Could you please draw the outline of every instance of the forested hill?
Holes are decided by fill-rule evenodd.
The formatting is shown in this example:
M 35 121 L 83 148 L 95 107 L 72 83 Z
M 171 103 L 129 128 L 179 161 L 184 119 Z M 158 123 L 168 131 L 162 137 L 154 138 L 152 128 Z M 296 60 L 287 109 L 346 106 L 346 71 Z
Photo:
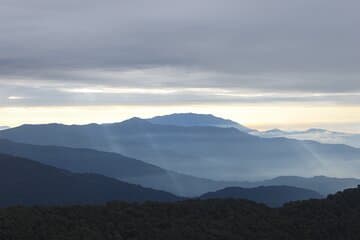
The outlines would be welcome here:
M 282 208 L 274 209 L 248 201 L 240 200 L 195 200 L 172 203 L 156 203 L 132 204 L 115 202 L 102 206 L 45 207 L 37 207 L 29 208 L 17 207 L 5 209 L 0 209 L 0 239 L 22 240 L 27 239 L 107 239 L 111 240 L 132 239 L 180 240 L 219 239 L 250 239 L 258 240 L 265 239 L 300 239 L 325 239 L 330 240 L 349 239 L 360 240 L 360 188 L 350 189 L 330 196 L 326 199 L 297 202 L 288 204 Z

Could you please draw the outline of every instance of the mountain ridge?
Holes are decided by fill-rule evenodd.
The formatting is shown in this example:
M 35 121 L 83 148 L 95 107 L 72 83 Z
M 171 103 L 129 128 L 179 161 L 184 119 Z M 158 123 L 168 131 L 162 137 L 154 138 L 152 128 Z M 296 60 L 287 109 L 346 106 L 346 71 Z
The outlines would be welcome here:
M 55 145 L 69 147 L 95 149 L 99 151 L 115 152 L 141 160 L 168 170 L 198 177 L 224 181 L 239 181 L 251 179 L 266 179 L 284 175 L 297 175 L 301 176 L 326 175 L 332 176 L 339 172 L 357 177 L 355 169 L 360 167 L 360 149 L 338 144 L 332 145 L 319 143 L 312 141 L 302 141 L 284 138 L 262 138 L 245 133 L 233 128 L 224 128 L 204 126 L 187 127 L 153 124 L 145 120 L 133 119 L 121 124 L 70 126 L 26 126 L 0 131 L 0 138 L 5 138 L 13 141 L 41 145 Z
M 188 197 L 196 197 L 207 192 L 214 191 L 233 186 L 252 188 L 253 187 L 275 185 L 285 185 L 309 189 L 319 192 L 324 196 L 348 188 L 355 187 L 360 183 L 360 179 L 350 178 L 341 179 L 343 178 L 317 177 L 307 178 L 295 176 L 282 176 L 261 181 L 217 181 L 209 179 L 205 179 L 174 172 L 149 164 L 140 160 L 129 158 L 116 153 L 101 152 L 90 149 L 81 149 L 53 146 L 40 146 L 28 144 L 17 143 L 7 140 L 0 139 L 0 153 L 9 154 L 34 160 L 44 164 L 79 173 L 85 173 L 90 172 L 100 174 L 117 179 L 151 188 L 170 192 L 176 195 Z
M 206 192 L 223 188 L 232 184 L 232 183 L 219 182 L 208 179 L 204 179 L 170 171 L 148 163 L 135 159 L 127 157 L 117 153 L 96 151 L 92 149 L 55 146 L 38 145 L 19 143 L 4 139 L 0 139 L 0 153 L 26 158 L 51 166 L 77 173 L 94 173 L 103 175 L 123 181 L 141 185 L 145 187 L 166 191 L 180 196 L 189 197 L 193 197 L 198 196 Z
M 289 202 L 296 201 L 314 199 L 320 199 L 324 197 L 318 193 L 314 191 L 302 188 L 287 186 L 283 186 L 260 186 L 252 188 L 230 187 L 213 192 L 210 192 L 200 196 L 200 199 L 239 199 L 244 199 L 253 201 L 258 203 L 262 203 L 267 205 L 271 207 L 280 207 L 284 204 Z
M 84 173 L 80 174 L 42 164 L 38 162 L 23 158 L 8 155 L 0 154 L 0 206 L 25 205 L 48 205 L 93 204 L 100 204 L 116 200 L 135 202 L 154 201 L 176 201 L 182 199 L 172 194 L 157 190 L 141 187 L 142 186 L 127 183 L 97 174 L 91 173 Z
M 327 144 L 344 144 L 356 148 L 360 148 L 360 134 L 353 133 L 349 133 L 334 131 L 318 128 L 312 128 L 302 131 L 286 131 L 279 129 L 272 129 L 267 131 L 259 132 L 260 131 L 250 133 L 254 135 L 266 138 L 275 138 L 282 137 L 299 140 L 311 140 Z
M 145 120 L 155 124 L 167 125 L 182 126 L 190 127 L 191 126 L 207 126 L 230 128 L 229 127 L 235 128 L 243 132 L 250 132 L 255 130 L 246 127 L 236 122 L 229 119 L 226 119 L 215 116 L 212 114 L 208 114 L 186 113 L 176 113 L 172 114 L 154 117 Z
M 275 178 L 256 182 L 242 182 L 239 186 L 248 187 L 264 186 L 285 185 L 292 186 L 311 190 L 315 191 L 325 196 L 329 194 L 333 194 L 339 191 L 343 191 L 344 189 L 353 188 L 357 187 L 360 183 L 360 179 L 352 178 L 341 178 L 322 176 L 307 177 L 293 176 L 280 176 Z

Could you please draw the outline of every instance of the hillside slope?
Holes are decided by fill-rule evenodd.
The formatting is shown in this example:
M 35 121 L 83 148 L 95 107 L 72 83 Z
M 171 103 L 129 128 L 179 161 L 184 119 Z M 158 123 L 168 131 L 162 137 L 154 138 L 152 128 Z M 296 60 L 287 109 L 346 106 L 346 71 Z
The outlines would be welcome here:
M 165 192 L 144 188 L 140 186 L 126 183 L 110 178 L 95 174 L 76 174 L 63 170 L 41 164 L 37 162 L 21 158 L 0 154 L 0 206 L 21 205 L 63 205 L 93 203 L 104 203 L 109 201 L 118 200 L 134 202 L 153 201 L 175 201 L 181 199 L 173 195 Z
M 42 146 L 29 144 L 17 143 L 8 140 L 0 139 L 0 153 L 8 154 L 33 160 L 48 165 L 78 173 L 95 173 L 110 177 L 151 188 L 170 192 L 176 195 L 188 197 L 196 197 L 204 193 L 217 190 L 229 186 L 233 185 L 233 183 L 225 182 L 219 182 L 206 179 L 198 178 L 166 170 L 161 168 L 136 159 L 126 157 L 120 154 L 107 152 L 103 152 L 89 149 L 81 149 L 53 146 Z

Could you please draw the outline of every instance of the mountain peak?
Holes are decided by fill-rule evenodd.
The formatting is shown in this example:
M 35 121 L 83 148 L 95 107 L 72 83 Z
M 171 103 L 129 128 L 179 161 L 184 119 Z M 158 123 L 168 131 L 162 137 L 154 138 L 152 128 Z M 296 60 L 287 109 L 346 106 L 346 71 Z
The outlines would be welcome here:
M 147 125 L 151 125 L 151 123 L 144 119 L 142 119 L 138 117 L 134 117 L 129 119 L 128 119 L 121 122 L 120 123 L 121 125 L 126 126 L 134 126 Z
M 306 131 L 307 132 L 318 132 L 323 133 L 324 132 L 328 132 L 328 130 L 317 128 L 311 128 Z
M 224 119 L 210 114 L 201 114 L 195 113 L 189 112 L 191 113 L 176 113 L 168 115 L 161 116 L 157 116 L 146 120 L 154 124 L 168 125 L 183 126 L 187 127 L 194 126 L 207 126 L 227 128 L 236 128 L 241 131 L 246 132 L 254 131 L 253 130 L 241 125 L 238 123 L 228 119 Z
M 138 117 L 133 117 L 124 121 L 122 122 L 143 122 L 147 121 Z
M 282 131 L 282 130 L 278 128 L 273 128 L 275 129 L 271 129 L 264 132 L 265 133 L 282 133 L 285 131 Z

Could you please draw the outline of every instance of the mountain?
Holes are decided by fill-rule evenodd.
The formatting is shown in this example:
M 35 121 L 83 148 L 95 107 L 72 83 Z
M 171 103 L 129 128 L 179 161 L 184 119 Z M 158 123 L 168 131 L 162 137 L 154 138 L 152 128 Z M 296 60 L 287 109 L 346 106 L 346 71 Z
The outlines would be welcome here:
M 262 132 L 255 131 L 250 134 L 267 138 L 282 137 L 301 140 L 311 140 L 323 143 L 332 144 L 345 144 L 354 147 L 360 148 L 360 134 L 355 134 L 339 132 L 331 131 L 323 129 L 312 128 L 304 131 L 283 131 L 279 129 L 274 129 Z
M 0 153 L 26 158 L 51 166 L 77 173 L 96 173 L 123 181 L 142 185 L 142 186 L 165 191 L 181 196 L 192 197 L 198 196 L 209 191 L 213 191 L 235 184 L 228 182 L 219 182 L 195 177 L 166 170 L 139 160 L 127 157 L 116 153 L 104 152 L 88 149 L 79 149 L 66 147 L 50 146 L 41 146 L 29 144 L 16 143 L 8 140 L 0 139 Z
M 341 177 L 348 176 L 358 177 L 360 166 L 360 149 L 338 144 L 323 144 L 312 141 L 304 141 L 282 138 L 262 138 L 245 133 L 233 128 L 203 127 L 188 127 L 154 124 L 144 120 L 135 118 L 120 123 L 100 125 L 95 124 L 85 125 L 73 125 L 69 126 L 56 124 L 38 125 L 25 125 L 15 128 L 5 130 L 0 132 L 0 137 L 19 142 L 42 145 L 53 145 L 80 148 L 87 148 L 118 153 L 153 164 L 162 168 L 202 178 L 232 181 L 266 179 L 284 175 L 305 176 L 311 176 L 324 175 Z
M 325 199 L 321 199 L 293 202 L 280 208 L 269 208 L 264 205 L 244 200 L 228 199 L 193 200 L 170 203 L 150 203 L 140 204 L 112 202 L 102 206 L 35 207 L 14 207 L 0 210 L 0 239 L 21 240 L 26 239 L 129 239 L 146 240 L 150 239 L 163 240 L 174 239 L 172 240 L 223 239 L 233 240 L 237 239 L 262 240 L 277 239 L 306 240 L 337 240 L 341 239 L 356 240 L 360 239 L 360 188 L 348 190 L 332 195 Z
M 237 129 L 244 132 L 250 132 L 255 131 L 248 128 L 234 121 L 217 117 L 211 114 L 207 114 L 185 113 L 177 113 L 173 114 L 154 117 L 146 120 L 155 124 L 167 125 L 182 126 L 186 127 L 197 126 L 207 126 L 218 127 L 229 128 L 229 127 Z
M 129 158 L 119 154 L 99 151 L 88 149 L 80 149 L 64 147 L 50 146 L 40 146 L 28 144 L 17 143 L 0 139 L 0 153 L 8 154 L 34 160 L 44 164 L 78 173 L 95 173 L 118 179 L 126 182 L 143 185 L 142 186 L 165 191 L 170 192 L 176 195 L 188 197 L 197 197 L 207 192 L 219 190 L 231 186 L 236 186 L 248 188 L 262 186 L 284 185 L 310 189 L 320 193 L 325 196 L 349 188 L 355 187 L 360 184 L 360 179 L 344 178 L 331 178 L 322 176 L 309 178 L 286 176 L 262 181 L 246 182 L 224 181 L 215 181 L 207 179 L 194 177 L 189 175 L 181 174 L 163 169 L 136 159 Z
M 266 136 L 266 135 L 271 136 L 279 136 L 277 135 L 288 133 L 288 132 L 283 131 L 280 129 L 274 128 L 276 129 L 273 129 L 261 132 L 258 132 L 259 134 Z
M 85 173 L 96 173 L 120 179 L 124 179 L 128 177 L 137 177 L 144 176 L 161 175 L 166 173 L 166 170 L 165 170 L 153 165 L 115 153 L 104 152 L 88 149 L 79 149 L 66 147 L 50 146 L 40 146 L 29 144 L 16 143 L 8 140 L 0 139 L 0 153 L 27 158 L 48 165 L 74 172 Z
M 350 178 L 336 178 L 323 176 L 319 176 L 308 178 L 301 177 L 295 176 L 282 176 L 267 180 L 255 182 L 243 182 L 238 185 L 245 187 L 268 186 L 279 186 L 284 185 L 291 186 L 308 189 L 315 191 L 325 196 L 329 194 L 333 194 L 339 191 L 343 191 L 344 189 L 353 188 L 357 187 L 360 183 L 360 179 Z
M 133 158 L 129 158 L 119 154 L 99 151 L 88 149 L 80 149 L 64 147 L 50 146 L 42 146 L 18 143 L 0 139 L 0 153 L 8 154 L 26 158 L 48 165 L 78 173 L 95 173 L 151 188 L 170 192 L 176 195 L 188 197 L 197 197 L 207 192 L 219 190 L 230 186 L 251 187 L 279 185 L 284 185 L 310 189 L 320 193 L 325 196 L 349 188 L 355 187 L 360 184 L 360 179 L 344 178 L 331 178 L 322 176 L 309 178 L 286 176 L 262 181 L 248 182 L 222 181 L 215 181 L 169 171 Z
M 165 192 L 149 189 L 136 185 L 130 184 L 96 174 L 76 174 L 63 170 L 41 164 L 37 162 L 21 158 L 0 154 L 0 206 L 23 205 L 64 205 L 75 204 L 104 203 L 110 201 L 117 200 L 134 202 L 153 201 L 173 201 L 180 200 L 180 198 Z
M 0 131 L 3 130 L 8 129 L 10 127 L 4 126 L 0 126 Z
M 293 201 L 313 199 L 319 199 L 323 197 L 317 192 L 301 188 L 292 187 L 288 186 L 260 186 L 262 187 L 250 188 L 230 187 L 214 192 L 206 193 L 199 198 L 204 199 L 221 199 L 226 198 L 251 200 L 252 201 L 265 204 L 271 207 L 279 207 L 286 203 Z

